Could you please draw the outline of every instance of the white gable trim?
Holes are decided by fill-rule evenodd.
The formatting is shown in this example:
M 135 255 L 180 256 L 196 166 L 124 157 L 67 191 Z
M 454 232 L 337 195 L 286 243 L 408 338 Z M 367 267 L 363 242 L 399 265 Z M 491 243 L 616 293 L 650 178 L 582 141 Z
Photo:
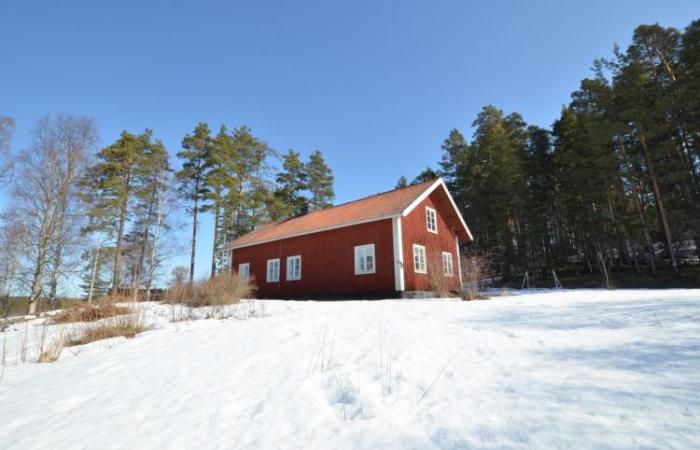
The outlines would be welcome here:
M 443 178 L 438 178 L 435 182 L 410 204 L 401 214 L 404 218 L 406 216 L 440 186 L 444 189 L 451 204 L 461 223 L 469 236 L 470 240 L 473 240 L 473 236 L 467 225 L 446 185 L 442 179 Z

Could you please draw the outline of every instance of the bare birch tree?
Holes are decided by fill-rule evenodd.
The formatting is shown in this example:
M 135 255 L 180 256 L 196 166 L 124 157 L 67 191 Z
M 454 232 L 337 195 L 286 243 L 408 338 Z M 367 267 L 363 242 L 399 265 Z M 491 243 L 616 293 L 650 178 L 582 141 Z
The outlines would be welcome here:
M 37 303 L 42 294 L 47 268 L 51 262 L 50 258 L 55 255 L 56 244 L 66 239 L 66 213 L 77 200 L 77 190 L 79 178 L 84 171 L 88 153 L 96 143 L 96 131 L 94 123 L 91 119 L 66 115 L 60 115 L 53 117 L 46 117 L 39 120 L 34 130 L 33 142 L 29 148 L 20 154 L 17 163 L 17 175 L 13 192 L 13 212 L 23 220 L 31 246 L 26 249 L 26 257 L 30 265 L 30 291 L 27 314 L 36 314 Z

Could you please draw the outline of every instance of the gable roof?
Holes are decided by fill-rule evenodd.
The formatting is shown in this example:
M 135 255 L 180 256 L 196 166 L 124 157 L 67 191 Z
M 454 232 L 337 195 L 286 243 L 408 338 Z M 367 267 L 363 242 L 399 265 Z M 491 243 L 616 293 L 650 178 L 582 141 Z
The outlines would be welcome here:
M 463 227 L 460 234 L 472 240 L 472 235 L 452 199 L 442 179 L 438 179 L 382 193 L 377 194 L 322 210 L 280 221 L 264 224 L 243 236 L 229 243 L 225 248 L 233 249 L 339 228 L 391 218 L 405 216 L 438 187 L 443 187 Z

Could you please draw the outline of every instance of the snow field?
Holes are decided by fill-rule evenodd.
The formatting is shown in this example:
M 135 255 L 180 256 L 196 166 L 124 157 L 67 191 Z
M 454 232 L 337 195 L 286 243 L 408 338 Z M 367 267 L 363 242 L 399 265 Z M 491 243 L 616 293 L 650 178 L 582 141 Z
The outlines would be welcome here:
M 700 439 L 700 290 L 638 291 L 585 291 L 548 291 L 498 297 L 490 301 L 401 300 L 336 302 L 257 301 L 227 311 L 228 319 L 169 322 L 174 313 L 167 305 L 141 305 L 153 329 L 131 339 L 122 338 L 66 349 L 55 364 L 20 362 L 16 352 L 24 332 L 30 342 L 42 327 L 39 320 L 11 327 L 6 333 L 6 368 L 0 388 L 0 448 L 141 448 L 348 449 L 405 448 L 424 449 L 585 448 L 596 449 L 661 448 L 695 449 Z

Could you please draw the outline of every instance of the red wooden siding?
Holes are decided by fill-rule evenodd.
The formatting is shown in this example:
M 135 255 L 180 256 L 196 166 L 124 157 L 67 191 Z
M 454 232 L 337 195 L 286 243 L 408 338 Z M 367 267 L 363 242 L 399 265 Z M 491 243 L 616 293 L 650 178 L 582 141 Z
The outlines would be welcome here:
M 402 238 L 404 258 L 405 291 L 431 291 L 430 272 L 434 271 L 437 275 L 446 279 L 449 287 L 455 290 L 459 288 L 459 266 L 456 242 L 456 235 L 445 220 L 444 211 L 453 211 L 448 198 L 443 189 L 436 189 L 406 216 L 402 218 Z M 413 244 L 423 245 L 426 249 L 426 259 L 429 274 L 416 273 L 414 269 L 413 252 Z M 442 251 L 451 253 L 453 261 L 453 277 L 443 277 Z M 436 210 L 437 228 L 437 234 L 428 231 L 426 220 L 426 207 L 430 207 Z
M 376 293 L 391 293 L 395 291 L 392 231 L 392 219 L 384 220 L 331 230 L 241 248 L 233 250 L 232 268 L 237 271 L 239 264 L 250 263 L 250 275 L 254 276 L 259 298 L 281 298 L 325 295 Z M 376 270 L 374 274 L 354 275 L 354 246 L 375 243 Z M 300 254 L 302 259 L 301 280 L 286 281 L 286 257 Z M 267 259 L 280 258 L 280 282 L 266 283 Z

